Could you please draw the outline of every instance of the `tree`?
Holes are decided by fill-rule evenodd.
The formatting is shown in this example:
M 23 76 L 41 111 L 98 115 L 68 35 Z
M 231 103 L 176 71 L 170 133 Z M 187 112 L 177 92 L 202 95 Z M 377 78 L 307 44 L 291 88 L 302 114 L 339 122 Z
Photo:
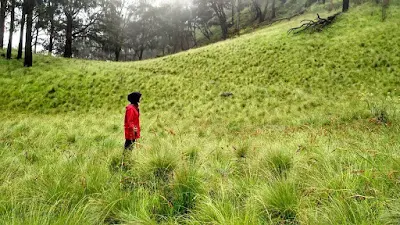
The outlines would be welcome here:
M 196 36 L 197 29 L 195 21 L 195 16 L 194 16 L 192 11 L 190 7 L 189 7 L 186 9 L 189 16 L 188 17 L 187 26 L 188 24 L 188 29 L 191 33 L 191 36 L 193 39 L 194 46 L 197 46 L 197 34 Z
M 11 0 L 11 7 L 10 9 L 11 13 L 10 24 L 9 37 L 7 51 L 6 57 L 7 59 L 11 59 L 12 47 L 12 42 L 14 30 L 15 14 L 15 4 L 16 4 L 15 0 Z
M 55 35 L 55 29 L 56 25 L 55 18 L 56 12 L 58 16 L 59 15 L 57 10 L 58 4 L 53 2 L 49 1 L 47 7 L 47 11 L 46 9 L 47 14 L 49 21 L 48 25 L 49 37 L 48 53 L 50 55 L 52 54 L 53 50 L 54 41 Z
M 39 30 L 45 28 L 47 23 L 46 9 L 46 5 L 44 4 L 37 4 L 36 8 L 35 9 L 34 22 L 35 20 L 34 31 L 34 41 L 33 45 L 34 47 L 34 51 L 33 51 L 36 55 L 38 42 L 39 34 Z M 43 3 L 45 2 L 40 2 Z
M 5 21 L 6 15 L 7 4 L 7 0 L 0 0 L 0 48 L 1 50 L 4 46 L 3 40 L 4 40 Z
M 252 5 L 253 11 L 254 11 L 256 15 L 255 16 L 255 20 L 259 19 L 258 20 L 258 22 L 261 23 L 265 21 L 268 10 L 268 0 L 264 1 L 265 0 L 250 0 L 252 1 Z
M 22 4 L 22 11 L 21 9 L 22 14 L 20 24 L 20 35 L 18 48 L 18 52 L 17 59 L 21 59 L 22 58 L 23 38 L 25 22 L 26 8 L 25 10 L 26 0 L 24 0 Z
M 240 24 L 241 8 L 241 0 L 237 0 L 237 18 L 236 27 L 236 31 L 239 36 L 240 33 Z
M 48 22 L 49 39 L 48 54 L 51 55 L 53 51 L 53 44 L 55 36 L 55 29 L 56 25 L 55 22 L 55 18 L 56 12 L 58 16 L 59 15 L 59 11 L 57 11 L 58 4 L 55 2 L 49 1 L 47 5 L 47 10 L 46 10 L 48 18 L 49 24 Z
M 349 0 L 343 0 L 343 5 L 342 12 L 344 12 L 348 11 L 349 5 Z
M 195 28 L 194 20 L 191 9 L 187 6 L 175 4 L 176 5 L 165 5 L 161 7 L 158 11 L 160 16 L 159 22 L 160 32 L 156 33 L 156 41 L 161 43 L 157 44 L 160 46 L 163 51 L 164 55 L 164 48 L 172 47 L 172 52 L 174 53 L 182 50 L 186 50 L 197 44 L 195 34 L 196 26 Z M 167 53 L 171 53 L 170 51 Z
M 192 9 L 193 21 L 195 27 L 199 30 L 200 30 L 203 35 L 209 40 L 210 40 L 212 35 L 213 35 L 212 30 L 211 32 L 209 22 L 213 17 L 213 11 L 208 6 L 206 1 L 200 0 L 194 0 Z
M 159 38 L 160 23 L 159 11 L 153 6 L 144 1 L 139 3 L 134 12 L 135 16 L 132 22 L 128 25 L 129 47 L 133 49 L 136 56 L 139 60 L 142 60 L 145 49 L 154 49 L 156 46 L 157 42 L 156 42 Z
M 276 0 L 272 0 L 271 13 L 271 17 L 270 18 L 271 20 L 275 18 L 276 17 L 276 13 L 275 4 Z
M 103 49 L 111 49 L 115 56 L 115 61 L 120 61 L 120 54 L 122 50 L 127 43 L 128 42 L 127 27 L 133 15 L 128 9 L 133 6 L 128 5 L 127 1 L 123 0 L 110 0 L 103 3 L 102 8 L 102 16 L 99 20 L 99 27 L 101 35 L 99 36 L 95 35 L 94 39 L 103 46 Z
M 31 67 L 33 63 L 32 62 L 32 33 L 33 17 L 33 13 L 35 5 L 35 0 L 26 0 L 26 16 L 27 22 L 26 20 L 27 26 L 26 32 L 25 47 L 25 51 L 24 66 L 27 67 Z
M 73 54 L 72 43 L 74 38 L 81 36 L 85 36 L 84 34 L 97 20 L 98 13 L 92 13 L 91 10 L 95 8 L 96 4 L 96 0 L 61 0 L 61 4 L 62 8 L 65 18 L 64 22 L 65 28 L 65 36 L 64 57 L 71 58 Z
M 228 34 L 228 26 L 227 19 L 225 11 L 225 9 L 228 5 L 231 2 L 228 0 L 208 0 L 209 5 L 214 11 L 214 12 L 218 19 L 222 34 L 221 33 L 221 37 L 224 41 L 227 38 Z
M 59 32 L 65 28 L 61 24 L 63 21 L 61 8 L 61 4 L 60 0 L 44 0 L 41 10 L 40 17 L 41 17 L 39 27 L 45 31 L 49 37 L 49 39 L 44 41 L 42 44 L 45 49 L 47 50 L 49 55 L 53 54 L 55 38 L 56 38 L 57 32 Z
M 231 24 L 234 24 L 235 22 L 235 6 L 236 0 L 231 0 L 230 4 L 231 8 Z

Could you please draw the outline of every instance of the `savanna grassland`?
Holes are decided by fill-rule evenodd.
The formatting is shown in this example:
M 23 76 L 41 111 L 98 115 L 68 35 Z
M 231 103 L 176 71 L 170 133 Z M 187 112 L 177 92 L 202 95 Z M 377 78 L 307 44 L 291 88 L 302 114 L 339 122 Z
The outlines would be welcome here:
M 371 3 L 353 7 L 322 32 L 310 34 L 287 35 L 287 31 L 304 19 L 314 18 L 316 14 L 308 14 L 288 22 L 283 22 L 237 38 L 171 56 L 141 62 L 123 63 L 66 59 L 35 55 L 33 68 L 23 68 L 21 61 L 0 59 L 0 224 L 275 224 L 400 224 L 400 5 L 393 0 L 386 21 L 381 20 L 381 8 Z M 123 155 L 123 120 L 126 95 L 133 90 L 143 92 L 141 107 L 142 137 L 132 153 Z

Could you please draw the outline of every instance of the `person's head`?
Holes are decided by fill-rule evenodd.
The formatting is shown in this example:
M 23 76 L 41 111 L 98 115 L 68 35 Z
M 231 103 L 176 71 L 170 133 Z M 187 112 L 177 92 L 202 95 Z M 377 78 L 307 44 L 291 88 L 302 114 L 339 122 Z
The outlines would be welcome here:
M 139 92 L 133 92 L 129 94 L 127 98 L 130 103 L 135 105 L 139 105 L 138 104 L 140 101 L 142 94 Z

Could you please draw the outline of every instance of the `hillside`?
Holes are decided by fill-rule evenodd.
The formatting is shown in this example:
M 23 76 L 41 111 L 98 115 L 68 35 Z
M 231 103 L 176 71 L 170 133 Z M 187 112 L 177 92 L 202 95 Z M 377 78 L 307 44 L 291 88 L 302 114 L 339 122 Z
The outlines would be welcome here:
M 11 109 L 44 112 L 82 111 L 101 108 L 106 109 L 119 110 L 125 101 L 125 95 L 131 90 L 140 90 L 145 94 L 147 103 L 142 105 L 146 111 L 151 111 L 170 108 L 178 109 L 190 103 L 199 114 L 219 109 L 222 115 L 232 113 L 227 105 L 246 105 L 243 110 L 251 114 L 251 107 L 267 105 L 266 110 L 273 114 L 278 106 L 286 106 L 284 111 L 295 114 L 305 107 L 324 108 L 323 102 L 332 102 L 331 108 L 343 104 L 354 105 L 353 100 L 359 102 L 360 94 L 373 94 L 384 97 L 388 92 L 398 96 L 400 90 L 393 90 L 398 83 L 397 69 L 399 58 L 397 47 L 399 42 L 398 25 L 394 15 L 385 23 L 380 22 L 380 8 L 370 8 L 342 16 L 332 27 L 321 33 L 310 35 L 287 36 L 286 31 L 291 27 L 297 26 L 302 17 L 289 23 L 283 23 L 240 38 L 156 60 L 134 63 L 90 62 L 75 60 L 56 59 L 42 56 L 36 56 L 37 65 L 30 69 L 22 68 L 18 61 L 2 62 L 3 71 L 1 81 L 2 89 L 1 110 Z M 233 100 L 220 99 L 219 94 L 225 91 L 235 93 Z M 397 13 L 397 8 L 392 6 L 392 14 Z M 303 18 L 313 18 L 315 15 L 308 15 Z M 180 103 L 184 105 L 174 105 Z
M 33 68 L 23 68 L 21 61 L 0 59 L 0 171 L 0 224 L 249 224 L 366 224 L 399 223 L 400 159 L 398 152 L 400 145 L 400 6 L 395 3 L 390 7 L 387 21 L 381 22 L 381 8 L 368 4 L 353 8 L 320 33 L 288 35 L 288 29 L 299 25 L 301 20 L 315 18 L 314 14 L 307 14 L 288 22 L 282 22 L 247 35 L 174 55 L 140 62 L 122 63 L 59 58 L 35 55 Z M 144 97 L 141 105 L 143 137 L 132 154 L 124 158 L 126 167 L 120 168 L 123 137 L 122 124 L 126 95 L 132 91 L 141 91 Z M 228 98 L 220 95 L 226 92 L 233 93 Z

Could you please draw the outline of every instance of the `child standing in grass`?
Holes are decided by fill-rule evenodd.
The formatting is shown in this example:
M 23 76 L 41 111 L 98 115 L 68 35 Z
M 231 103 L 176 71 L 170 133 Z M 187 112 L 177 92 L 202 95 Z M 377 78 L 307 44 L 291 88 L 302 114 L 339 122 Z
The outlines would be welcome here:
M 140 117 L 139 109 L 139 105 L 142 94 L 139 92 L 134 92 L 128 95 L 128 100 L 130 104 L 126 106 L 125 120 L 124 124 L 125 134 L 125 150 L 132 150 L 133 146 L 134 142 L 135 144 L 136 139 L 140 138 L 140 128 L 139 115 Z

